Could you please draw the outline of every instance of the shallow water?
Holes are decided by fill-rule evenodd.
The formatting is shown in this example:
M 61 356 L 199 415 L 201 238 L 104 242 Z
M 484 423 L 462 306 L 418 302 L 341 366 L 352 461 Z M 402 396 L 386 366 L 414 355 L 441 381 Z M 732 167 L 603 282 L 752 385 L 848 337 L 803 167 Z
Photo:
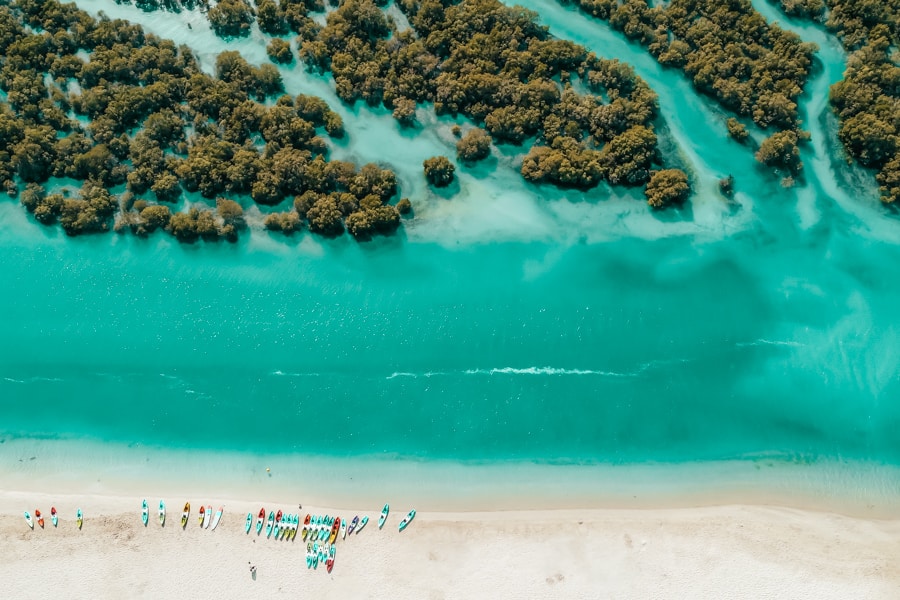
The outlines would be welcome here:
M 400 130 L 386 112 L 341 106 L 327 78 L 311 77 L 297 67 L 284 72 L 289 93 L 309 92 L 325 96 L 344 118 L 349 137 L 334 148 L 335 156 L 385 161 L 397 169 L 417 217 L 395 238 L 360 245 L 347 238 L 329 241 L 307 235 L 285 238 L 257 231 L 237 244 L 182 246 L 161 235 L 147 240 L 114 236 L 73 239 L 35 224 L 12 201 L 0 204 L 3 293 L 0 297 L 0 423 L 9 435 L 90 438 L 175 447 L 347 457 L 372 456 L 479 461 L 518 459 L 557 463 L 679 462 L 772 456 L 900 463 L 900 373 L 896 311 L 900 290 L 894 267 L 900 259 L 896 222 L 867 190 L 847 189 L 823 118 L 821 92 L 840 70 L 840 53 L 820 54 L 827 66 L 810 84 L 810 124 L 814 142 L 804 150 L 810 176 L 794 190 L 782 190 L 776 179 L 756 166 L 750 151 L 725 139 L 724 115 L 707 99 L 697 97 L 677 71 L 662 70 L 651 57 L 602 25 L 547 0 L 527 0 L 554 33 L 630 63 L 660 96 L 662 119 L 682 148 L 699 190 L 691 211 L 658 217 L 621 189 L 576 193 L 525 185 L 509 152 L 460 176 L 460 194 L 450 200 L 428 193 L 421 180 L 421 159 L 454 150 L 448 122 L 422 110 L 419 136 Z M 226 44 L 212 37 L 199 14 L 146 14 L 131 8 L 93 0 L 78 5 L 138 19 L 147 29 L 197 48 L 207 68 Z M 733 172 L 740 192 L 731 204 L 716 195 L 715 181 Z M 266 59 L 258 34 L 234 45 L 252 61 Z

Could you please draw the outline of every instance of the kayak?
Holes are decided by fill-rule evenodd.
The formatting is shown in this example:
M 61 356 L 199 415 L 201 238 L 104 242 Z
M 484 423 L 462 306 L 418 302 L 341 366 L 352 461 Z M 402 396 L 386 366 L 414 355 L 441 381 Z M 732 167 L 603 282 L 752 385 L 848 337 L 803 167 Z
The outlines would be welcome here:
M 378 526 L 380 530 L 383 526 L 389 513 L 389 504 L 385 504 L 379 518 Z
M 267 538 L 270 537 L 273 529 L 275 514 L 274 516 L 274 511 L 270 511 L 267 521 L 266 526 L 266 534 Z
M 165 525 L 166 514 L 166 510 L 164 501 L 160 499 L 159 503 L 158 514 L 160 525 L 163 526 Z
M 264 508 L 265 507 L 261 508 L 257 518 L 256 529 L 257 535 L 259 535 L 261 531 L 263 526 L 263 522 L 265 519 L 265 512 Z
M 319 546 L 317 542 L 314 545 L 313 549 L 312 562 L 313 569 L 317 568 L 319 552 Z
M 253 521 L 253 517 L 252 513 L 248 512 L 247 519 L 246 517 L 245 533 L 249 534 L 251 527 L 252 529 Z
M 346 520 L 342 520 L 341 522 L 340 529 L 340 534 L 342 539 L 346 539 L 347 531 L 347 525 Z
M 356 530 L 356 534 L 358 534 L 365 526 L 368 522 L 369 520 L 368 516 L 364 516 L 361 520 L 359 525 Z
M 312 544 L 311 542 L 307 544 L 306 560 L 307 568 L 311 568 L 312 564 Z
M 294 513 L 292 520 L 290 535 L 290 539 L 293 541 L 296 537 L 299 526 L 299 515 Z
M 58 523 L 58 516 L 57 511 L 55 507 L 51 507 L 51 522 L 54 527 L 57 527 Z
M 203 525 L 204 528 L 209 528 L 213 515 L 212 506 L 207 504 Z
M 35 512 L 35 516 L 37 520 L 38 525 L 42 528 L 44 528 L 44 519 L 41 514 L 40 510 L 36 509 Z
M 182 528 L 185 528 L 189 518 L 190 512 L 190 503 L 186 502 L 184 506 L 183 512 L 181 520 L 181 524 Z
M 206 510 L 205 508 L 202 504 L 199 510 L 199 519 L 198 517 L 200 527 L 202 528 L 203 526 L 204 520 L 206 516 Z
M 28 511 L 24 511 L 24 517 L 28 525 L 32 530 L 34 527 L 34 523 L 32 517 Z
M 215 530 L 221 519 L 223 515 L 224 511 L 224 507 L 220 506 L 212 520 L 211 529 Z
M 403 520 L 399 523 L 399 531 L 403 531 L 410 523 L 416 515 L 416 510 L 412 509 Z
M 352 519 L 352 520 L 348 528 L 348 533 L 352 535 L 358 524 L 360 519 L 358 515 Z
M 304 520 L 303 527 L 301 533 L 301 539 L 305 541 L 308 534 L 310 524 L 311 520 L 311 515 L 307 514 Z
M 336 553 L 334 544 L 332 545 L 329 550 L 328 558 L 326 562 L 326 568 L 329 573 L 332 571 L 334 565 L 335 553 Z
M 146 527 L 148 523 L 149 518 L 149 514 L 148 505 L 146 499 L 142 500 L 142 508 L 141 519 L 144 526 Z
M 76 522 L 78 529 L 81 529 L 83 524 L 83 514 L 81 508 L 77 509 L 76 518 Z
M 338 517 L 332 526 L 330 534 L 328 540 L 329 544 L 333 544 L 335 541 L 339 531 L 341 521 Z
M 275 516 L 273 531 L 274 539 L 278 539 L 280 531 L 280 524 L 282 516 L 282 512 L 280 509 Z

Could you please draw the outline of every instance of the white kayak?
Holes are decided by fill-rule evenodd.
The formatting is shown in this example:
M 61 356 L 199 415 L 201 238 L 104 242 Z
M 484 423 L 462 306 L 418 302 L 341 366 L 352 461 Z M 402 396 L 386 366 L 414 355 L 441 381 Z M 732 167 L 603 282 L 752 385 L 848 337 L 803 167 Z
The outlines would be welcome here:
M 224 511 L 224 507 L 219 507 L 212 520 L 211 527 L 214 531 L 221 520 Z
M 212 517 L 212 505 L 205 507 L 204 517 L 202 522 L 201 527 L 208 528 L 210 524 Z
M 28 511 L 24 511 L 24 517 L 28 525 L 32 530 L 34 527 L 34 522 L 31 515 Z

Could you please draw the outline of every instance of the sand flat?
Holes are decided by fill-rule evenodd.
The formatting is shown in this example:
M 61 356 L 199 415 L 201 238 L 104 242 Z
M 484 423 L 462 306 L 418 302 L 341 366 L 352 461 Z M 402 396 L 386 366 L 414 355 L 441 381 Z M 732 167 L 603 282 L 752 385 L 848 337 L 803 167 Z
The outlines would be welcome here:
M 152 509 L 149 527 L 141 525 L 139 496 L 58 496 L 6 491 L 0 495 L 0 528 L 3 548 L 0 575 L 7 598 L 261 598 L 311 596 L 326 598 L 749 598 L 896 598 L 900 583 L 900 520 L 863 519 L 830 513 L 766 506 L 729 506 L 669 509 L 612 509 L 496 512 L 421 512 L 403 534 L 396 529 L 407 507 L 394 505 L 387 526 L 377 530 L 377 507 L 367 512 L 371 521 L 362 533 L 338 542 L 336 566 L 330 576 L 323 568 L 307 571 L 302 541 L 277 541 L 243 531 L 247 512 L 257 513 L 261 503 L 209 498 L 193 498 L 195 510 L 185 530 L 178 526 L 183 499 L 167 499 L 168 522 L 161 528 Z M 22 510 L 49 512 L 51 501 L 61 513 L 59 528 L 28 530 Z M 195 514 L 201 502 L 227 508 L 217 531 L 199 529 Z M 303 511 L 354 516 L 364 511 L 305 506 Z M 84 529 L 78 532 L 73 518 L 78 505 L 85 511 Z M 248 563 L 257 565 L 257 578 L 252 579 Z M 266 509 L 290 510 L 296 507 L 267 505 Z M 147 498 L 154 510 L 159 498 Z

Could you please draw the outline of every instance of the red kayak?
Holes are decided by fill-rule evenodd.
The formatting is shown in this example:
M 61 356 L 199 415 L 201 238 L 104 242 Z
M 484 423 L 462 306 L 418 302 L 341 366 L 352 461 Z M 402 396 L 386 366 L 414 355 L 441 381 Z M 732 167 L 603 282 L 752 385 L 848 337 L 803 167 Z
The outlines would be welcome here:
M 304 520 L 304 525 L 309 525 L 311 520 L 311 515 L 309 514 L 307 514 Z
M 276 515 L 275 520 L 275 524 L 280 523 L 280 522 L 282 518 L 283 514 L 281 510 L 279 510 Z
M 256 531 L 258 535 L 261 532 L 265 518 L 266 514 L 264 507 L 263 506 L 258 514 L 258 518 L 256 526 Z
M 41 514 L 40 510 L 36 509 L 35 510 L 35 516 L 37 520 L 37 522 L 41 528 L 44 528 L 44 519 Z

